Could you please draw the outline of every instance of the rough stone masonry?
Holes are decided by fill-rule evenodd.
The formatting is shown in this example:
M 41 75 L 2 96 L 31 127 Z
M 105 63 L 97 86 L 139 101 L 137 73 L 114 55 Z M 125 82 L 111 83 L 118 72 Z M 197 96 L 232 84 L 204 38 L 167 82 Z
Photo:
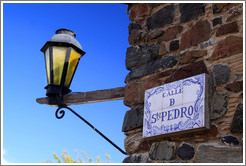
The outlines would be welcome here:
M 126 136 L 124 144 L 125 149 L 129 156 L 124 159 L 123 163 L 230 163 L 243 163 L 243 43 L 243 3 L 135 3 L 133 4 L 128 4 L 128 11 L 130 23 L 129 28 L 129 42 L 130 46 L 126 51 L 126 68 L 130 71 L 125 80 L 125 93 L 124 104 L 130 108 L 125 115 L 122 129 Z M 210 111 L 210 120 L 211 126 L 209 130 L 190 133 L 186 133 L 151 139 L 143 139 L 142 135 L 144 100 L 144 90 L 192 76 L 207 72 L 210 79 L 209 101 Z

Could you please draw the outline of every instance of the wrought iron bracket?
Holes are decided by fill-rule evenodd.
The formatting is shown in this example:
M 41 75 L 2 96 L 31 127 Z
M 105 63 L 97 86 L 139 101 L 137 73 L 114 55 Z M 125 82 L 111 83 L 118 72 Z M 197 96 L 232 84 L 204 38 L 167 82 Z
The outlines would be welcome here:
M 65 109 L 64 108 L 69 110 L 70 111 L 78 117 L 83 121 L 95 131 L 105 139 L 112 145 L 122 153 L 122 154 L 126 155 L 128 154 L 124 151 L 114 143 L 108 138 L 98 130 L 86 120 L 78 114 L 72 109 L 69 107 L 65 105 L 62 105 L 61 107 L 60 105 L 56 111 L 55 115 L 57 119 L 60 119 L 64 117 L 65 113 L 65 111 L 61 109 Z

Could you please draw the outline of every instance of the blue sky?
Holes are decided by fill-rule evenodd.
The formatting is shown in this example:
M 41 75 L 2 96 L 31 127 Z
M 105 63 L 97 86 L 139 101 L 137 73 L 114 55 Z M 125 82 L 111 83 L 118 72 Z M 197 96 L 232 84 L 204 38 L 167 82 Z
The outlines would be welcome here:
M 3 118 L 3 141 L 4 159 L 9 162 L 20 163 L 39 163 L 43 161 L 51 160 L 56 161 L 51 154 L 56 153 L 60 156 L 65 149 L 74 159 L 78 159 L 75 150 L 84 151 L 87 155 L 95 160 L 98 155 L 102 161 L 106 161 L 105 155 L 110 154 L 112 163 L 121 163 L 126 156 L 122 154 L 83 122 L 67 110 L 66 115 L 60 120 L 56 119 L 55 114 L 56 108 L 36 103 L 36 98 L 44 97 L 46 92 L 44 88 L 47 84 L 45 67 L 44 56 L 40 49 L 55 33 L 56 29 L 65 28 L 70 29 L 76 33 L 76 38 L 80 43 L 86 53 L 81 59 L 70 88 L 74 92 L 83 92 L 113 88 L 125 86 L 124 80 L 128 72 L 125 67 L 125 55 L 128 45 L 128 26 L 130 22 L 126 13 L 128 5 L 105 3 L 100 4 L 70 3 L 3 3 L 3 68 L 3 108 L 2 112 Z M 92 124 L 120 147 L 124 150 L 124 142 L 125 136 L 122 130 L 122 126 L 125 113 L 129 108 L 123 105 L 123 100 L 112 101 L 70 106 L 78 113 Z

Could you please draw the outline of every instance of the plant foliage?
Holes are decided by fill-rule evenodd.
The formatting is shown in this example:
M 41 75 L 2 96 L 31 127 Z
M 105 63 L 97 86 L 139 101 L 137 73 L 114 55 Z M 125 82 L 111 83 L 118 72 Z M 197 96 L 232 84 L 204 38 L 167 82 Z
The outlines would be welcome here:
M 56 161 L 54 162 L 52 160 L 48 160 L 45 162 L 41 162 L 43 163 L 100 163 L 102 162 L 99 156 L 98 155 L 95 161 L 91 158 L 87 157 L 87 155 L 82 150 L 81 155 L 78 151 L 74 151 L 77 153 L 77 160 L 75 160 L 69 155 L 67 151 L 63 150 L 65 151 L 61 154 L 61 157 L 60 157 L 55 153 L 53 153 L 53 156 Z M 105 155 L 106 159 L 106 161 L 105 162 L 109 163 L 110 161 L 110 155 Z

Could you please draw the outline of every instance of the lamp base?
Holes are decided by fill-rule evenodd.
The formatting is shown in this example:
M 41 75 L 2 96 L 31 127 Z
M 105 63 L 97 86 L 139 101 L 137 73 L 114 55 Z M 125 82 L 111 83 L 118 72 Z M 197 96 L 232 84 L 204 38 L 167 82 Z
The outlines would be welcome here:
M 49 104 L 54 105 L 62 106 L 64 105 L 63 98 L 64 95 L 70 93 L 71 91 L 71 90 L 65 87 L 63 87 L 55 85 L 50 85 L 50 84 L 45 87 L 46 91 L 47 89 L 46 96 L 48 96 L 49 100 Z

